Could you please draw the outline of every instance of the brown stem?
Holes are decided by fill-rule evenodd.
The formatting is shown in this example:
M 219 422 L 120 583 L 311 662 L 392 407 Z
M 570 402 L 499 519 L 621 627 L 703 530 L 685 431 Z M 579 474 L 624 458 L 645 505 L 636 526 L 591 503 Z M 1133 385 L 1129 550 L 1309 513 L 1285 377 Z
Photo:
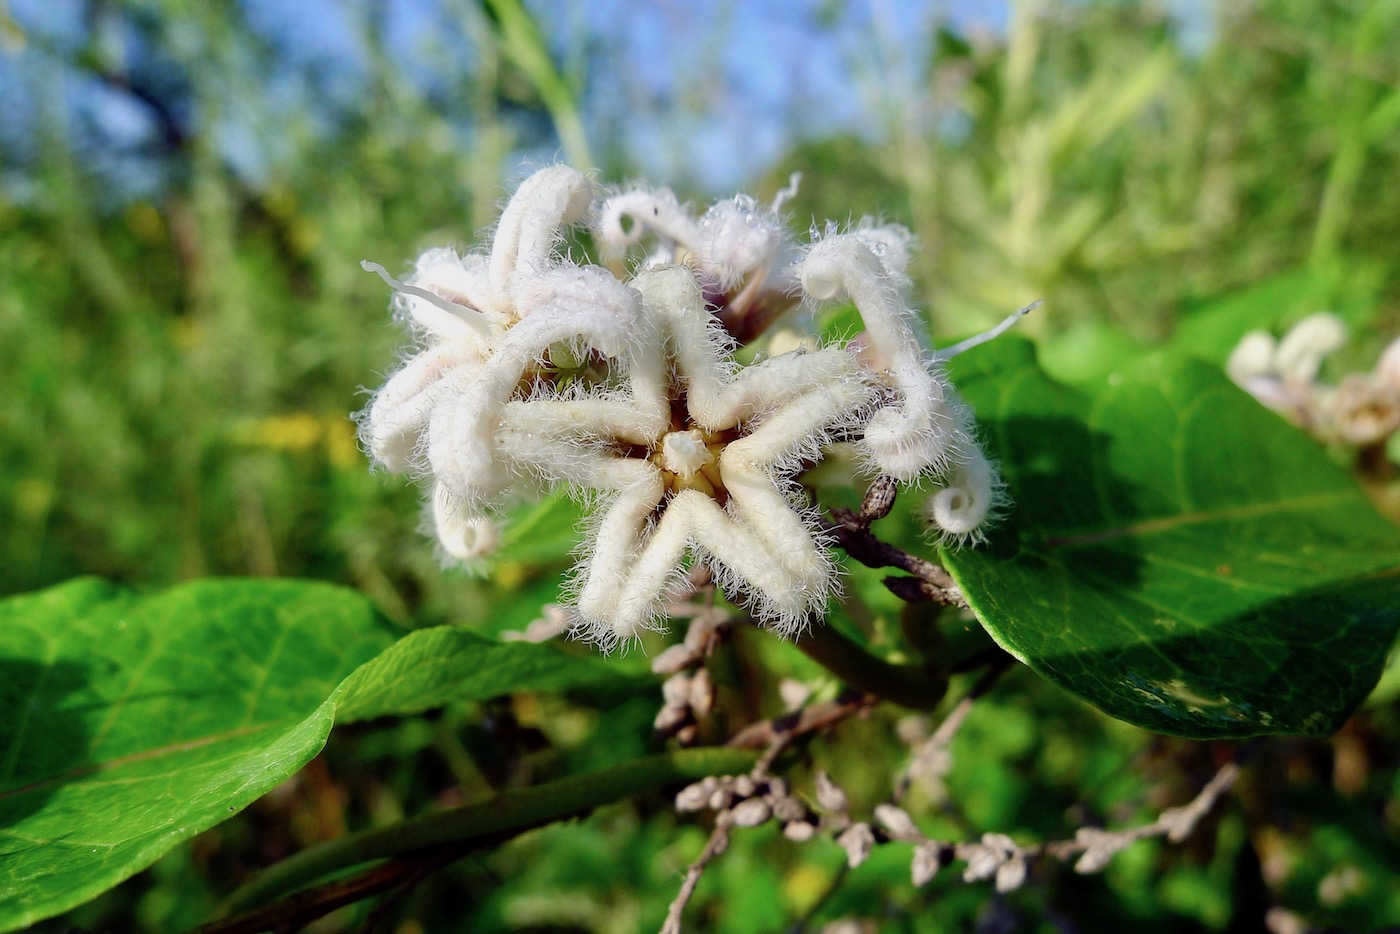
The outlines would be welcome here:
M 750 749 L 769 747 L 780 737 L 794 738 L 825 729 L 849 717 L 868 709 L 878 703 L 881 698 L 868 694 L 853 694 L 843 698 L 814 704 L 785 715 L 751 724 L 738 732 L 726 743 L 728 747 Z
M 908 602 L 933 602 L 948 605 L 967 606 L 966 601 L 953 579 L 943 567 L 880 540 L 870 530 L 870 523 L 887 515 L 893 506 L 896 492 L 893 478 L 879 476 L 868 489 L 860 511 L 837 508 L 830 511 L 834 523 L 829 530 L 840 546 L 857 561 L 871 568 L 896 568 L 906 572 L 912 577 L 889 577 L 883 582 L 895 595 Z
M 947 690 L 947 678 L 942 672 L 932 666 L 892 664 L 876 657 L 831 625 L 818 625 L 809 629 L 797 638 L 796 645 L 799 650 L 856 689 L 911 709 L 931 710 L 940 702 Z

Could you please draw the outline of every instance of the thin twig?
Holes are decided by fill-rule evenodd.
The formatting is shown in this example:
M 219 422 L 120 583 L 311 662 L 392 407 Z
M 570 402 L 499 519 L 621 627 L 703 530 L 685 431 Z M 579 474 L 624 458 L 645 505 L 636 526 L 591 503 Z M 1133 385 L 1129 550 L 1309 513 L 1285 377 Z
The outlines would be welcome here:
M 877 818 L 886 807 L 882 821 L 888 838 L 915 844 L 917 861 L 919 851 L 938 853 L 935 868 L 955 858 L 967 862 L 962 879 L 968 883 L 993 878 L 999 891 L 1009 891 L 1020 886 L 1034 861 L 1046 857 L 1066 862 L 1077 857 L 1074 868 L 1077 873 L 1088 874 L 1101 870 L 1113 856 L 1135 842 L 1152 837 L 1165 837 L 1176 844 L 1185 839 L 1232 785 L 1238 774 L 1238 766 L 1232 762 L 1224 765 L 1190 803 L 1165 810 L 1153 822 L 1135 827 L 1112 831 L 1091 827 L 1081 827 L 1072 839 L 1024 847 L 1003 833 L 985 833 L 980 841 L 959 843 L 933 840 L 924 836 L 901 810 L 893 806 L 877 808 Z M 915 884 L 923 885 L 933 873 L 919 874 L 916 861 Z
M 307 924 L 342 907 L 394 888 L 413 883 L 424 875 L 458 857 L 447 854 L 458 849 L 453 847 L 440 847 L 433 850 L 386 861 L 360 873 L 304 891 L 260 909 L 209 923 L 192 930 L 189 934 L 255 934 L 266 931 L 299 930 Z
M 753 749 L 767 747 L 780 735 L 796 738 L 806 734 L 823 730 L 847 718 L 873 707 L 880 699 L 873 694 L 858 694 L 806 706 L 797 711 L 769 720 L 765 720 L 749 725 L 733 736 L 726 745 L 735 748 Z
M 938 771 L 937 762 L 945 757 L 954 738 L 969 714 L 975 701 L 987 693 L 1009 666 L 1011 659 L 1008 655 L 987 669 L 964 697 L 960 699 L 932 735 L 915 750 L 909 765 L 896 784 L 893 801 L 898 804 L 907 793 L 914 777 L 919 774 L 927 774 Z
M 733 823 L 732 810 L 723 810 L 717 815 L 714 828 L 704 848 L 696 859 L 689 867 L 678 894 L 669 907 L 666 918 L 660 930 L 660 934 L 681 934 L 683 913 L 705 869 L 712 860 L 727 848 L 729 841 L 729 831 Z

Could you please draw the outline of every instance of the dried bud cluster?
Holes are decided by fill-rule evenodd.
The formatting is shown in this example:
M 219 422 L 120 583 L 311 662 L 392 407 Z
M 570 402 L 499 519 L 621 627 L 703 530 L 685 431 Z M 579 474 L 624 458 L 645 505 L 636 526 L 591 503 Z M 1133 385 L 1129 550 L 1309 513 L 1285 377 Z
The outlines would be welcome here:
M 911 877 L 914 886 L 923 886 L 954 859 L 965 862 L 962 880 L 970 883 L 992 879 L 998 892 L 1011 892 L 1027 882 L 1032 862 L 1043 857 L 1074 861 L 1075 872 L 1090 874 L 1102 870 L 1113 856 L 1138 840 L 1163 836 L 1174 843 L 1183 841 L 1233 782 L 1238 769 L 1227 763 L 1189 804 L 1166 810 L 1152 823 L 1117 831 L 1080 827 L 1073 840 L 1024 847 L 1004 833 L 985 833 L 978 841 L 962 843 L 945 842 L 927 838 L 904 808 L 888 802 L 875 807 L 872 821 L 852 821 L 848 795 L 827 773 L 818 771 L 814 777 L 815 809 L 791 792 L 780 778 L 709 777 L 688 786 L 677 795 L 674 806 L 683 813 L 711 809 L 735 826 L 756 826 L 771 819 L 781 821 L 785 837 L 800 843 L 824 832 L 846 851 L 848 865 L 853 869 L 866 861 L 876 845 L 896 841 L 912 844 Z
M 1227 361 L 1227 372 L 1233 381 L 1262 403 L 1325 441 L 1361 446 L 1378 444 L 1400 429 L 1400 338 L 1392 342 L 1383 352 L 1372 372 L 1346 374 L 1338 384 L 1322 383 L 1318 377 L 1324 359 L 1346 345 L 1347 327 L 1336 315 L 1321 313 L 1304 318 L 1279 341 L 1263 331 L 1248 332 L 1239 342 Z
M 698 724 L 713 710 L 716 697 L 714 684 L 703 664 L 717 644 L 727 636 L 731 620 L 727 612 L 718 608 L 681 604 L 673 607 L 673 615 L 690 614 L 691 618 L 684 640 L 659 654 L 651 663 L 652 672 L 668 676 L 662 683 L 663 704 L 654 721 L 654 728 L 660 738 L 675 736 L 683 746 L 693 743 L 698 735 Z
M 768 776 L 757 778 L 751 775 L 736 776 L 711 776 L 687 786 L 678 793 L 675 800 L 675 808 L 681 813 L 708 810 L 728 814 L 734 826 L 753 827 L 773 819 L 782 822 L 785 836 L 799 843 L 816 835 L 820 820 L 802 800 L 790 792 L 787 782 L 781 778 Z
M 998 475 L 977 444 L 972 416 L 942 372 L 942 359 L 920 346 L 907 296 L 908 232 L 866 221 L 843 233 L 830 228 L 802 251 L 791 243 L 779 210 L 788 190 L 771 207 L 739 194 L 693 216 L 668 189 L 634 189 L 600 197 L 586 175 L 554 165 L 527 178 L 504 208 L 489 250 L 463 255 L 447 248 L 427 251 L 403 283 L 367 263 L 398 291 L 397 308 L 419 337 L 422 347 L 381 389 L 361 418 L 361 437 L 379 465 L 429 480 L 432 519 L 447 556 L 475 558 L 493 547 L 495 510 L 542 487 L 563 487 L 595 505 L 573 588 L 574 631 L 607 647 L 656 625 L 691 558 L 709 564 L 725 593 L 781 634 L 791 635 L 820 615 L 839 582 L 819 516 L 796 478 L 837 442 L 853 443 L 870 473 L 934 487 L 926 515 L 936 536 L 950 544 L 979 541 L 1002 498 Z M 865 327 L 850 346 L 797 347 L 741 366 L 734 354 L 804 295 L 812 302 L 852 301 Z M 588 224 L 607 267 L 574 261 L 560 251 L 566 229 Z

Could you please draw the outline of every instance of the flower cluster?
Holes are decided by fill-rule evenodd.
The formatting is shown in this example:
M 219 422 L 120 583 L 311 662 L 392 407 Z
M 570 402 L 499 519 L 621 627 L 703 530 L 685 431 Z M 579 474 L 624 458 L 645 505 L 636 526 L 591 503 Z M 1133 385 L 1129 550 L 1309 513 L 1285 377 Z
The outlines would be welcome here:
M 378 464 L 429 480 L 434 523 L 446 553 L 459 559 L 481 554 L 494 540 L 490 517 L 514 497 L 562 486 L 595 505 L 577 571 L 571 608 L 576 633 L 609 646 L 655 624 L 691 559 L 708 564 L 724 592 L 780 633 L 793 634 L 822 611 L 838 579 L 819 512 L 796 478 L 836 443 L 852 443 L 868 472 L 935 486 L 928 513 L 935 536 L 952 545 L 977 540 L 1000 500 L 1000 481 L 975 439 L 971 415 L 942 373 L 941 358 L 921 348 L 906 297 L 909 235 L 901 228 L 865 222 L 846 232 L 828 230 L 800 252 L 791 244 L 779 211 L 786 192 L 770 207 L 741 194 L 692 216 L 669 190 L 632 189 L 602 197 L 587 177 L 563 165 L 530 175 L 505 207 L 488 251 L 429 250 L 403 283 L 367 263 L 397 290 L 396 307 L 418 335 L 421 347 L 376 395 L 361 419 L 361 437 Z M 815 303 L 842 299 L 854 304 L 865 330 L 845 347 L 793 341 L 797 348 L 780 354 L 776 337 L 746 366 L 736 361 L 736 349 L 772 330 L 771 325 L 803 296 Z M 573 260 L 562 249 L 567 230 L 588 223 L 604 266 Z
M 1226 363 L 1230 378 L 1266 406 L 1325 441 L 1361 446 L 1379 444 L 1400 429 L 1400 338 L 1385 348 L 1372 372 L 1347 374 L 1335 385 L 1319 380 L 1323 360 L 1343 347 L 1347 339 L 1347 326 L 1333 314 L 1317 313 L 1301 320 L 1279 340 L 1264 331 L 1249 332 L 1239 341 Z

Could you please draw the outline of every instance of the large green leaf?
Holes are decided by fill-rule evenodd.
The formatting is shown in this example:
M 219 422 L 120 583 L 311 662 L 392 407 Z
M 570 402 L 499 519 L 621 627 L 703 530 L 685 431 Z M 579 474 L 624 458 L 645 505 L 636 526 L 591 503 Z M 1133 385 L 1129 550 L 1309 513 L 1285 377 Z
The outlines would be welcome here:
M 341 723 L 381 716 L 411 714 L 455 700 L 484 699 L 514 692 L 564 690 L 585 687 L 607 687 L 628 679 L 610 663 L 595 656 L 570 656 L 552 644 L 503 643 L 464 629 L 439 627 L 413 633 L 347 679 L 337 718 Z
M 520 689 L 558 689 L 601 682 L 609 672 L 601 660 L 571 657 L 552 646 L 500 643 L 451 628 L 418 631 L 393 645 L 393 632 L 361 595 L 329 585 L 289 581 L 209 581 L 142 598 L 100 582 L 83 579 L 34 595 L 0 601 L 0 833 L 0 930 L 14 929 L 74 907 L 142 869 L 182 840 L 229 817 L 294 773 L 320 750 L 339 712 L 357 718 L 410 713 L 458 699 L 478 699 Z
M 18 927 L 83 902 L 149 864 L 176 843 L 229 817 L 296 771 L 322 747 L 335 710 L 329 699 L 342 679 L 392 643 L 391 633 L 362 598 L 328 586 L 302 583 L 235 581 L 187 585 L 144 600 L 95 580 L 81 580 L 43 592 L 0 602 L 0 693 L 6 713 L 0 737 L 0 928 Z
M 1069 389 L 1045 378 L 1026 342 L 1006 340 L 958 359 L 957 384 L 976 408 L 1008 479 L 1015 506 L 986 546 L 944 555 L 973 609 L 998 643 L 1038 672 L 1116 717 L 1161 732 L 1198 737 L 1333 732 L 1375 683 L 1400 620 L 1400 532 L 1374 512 L 1352 481 L 1307 438 L 1235 388 L 1215 369 L 1199 362 L 1147 357 L 1095 384 Z

